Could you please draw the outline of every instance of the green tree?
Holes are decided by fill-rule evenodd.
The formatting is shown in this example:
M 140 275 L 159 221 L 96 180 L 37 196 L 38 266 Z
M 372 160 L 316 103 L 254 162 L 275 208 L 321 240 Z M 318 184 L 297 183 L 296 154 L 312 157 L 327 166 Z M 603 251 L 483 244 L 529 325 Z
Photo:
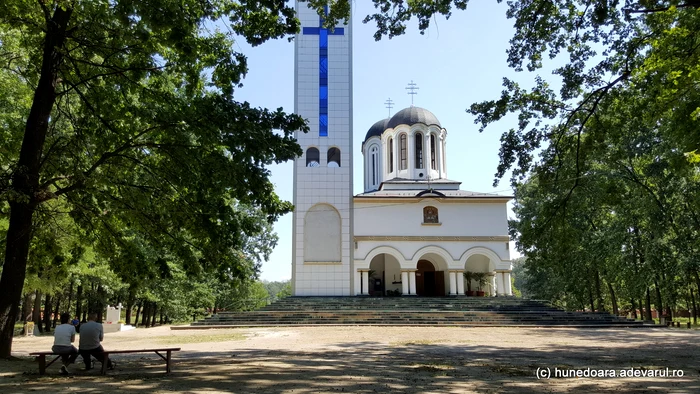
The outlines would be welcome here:
M 233 94 L 247 70 L 245 55 L 233 51 L 233 33 L 255 45 L 295 33 L 300 26 L 292 8 L 283 1 L 256 3 L 157 0 L 148 2 L 59 0 L 49 1 L 6 0 L 0 18 L 0 80 L 4 97 L 0 101 L 0 135 L 3 139 L 0 156 L 0 212 L 9 218 L 0 288 L 0 357 L 10 356 L 13 327 L 22 290 L 32 238 L 36 209 L 51 200 L 61 200 L 78 226 L 103 244 L 128 244 L 128 229 L 135 229 L 154 250 L 177 257 L 186 273 L 210 269 L 245 275 L 241 252 L 245 236 L 262 230 L 260 221 L 238 208 L 241 204 L 257 210 L 270 222 L 291 209 L 291 204 L 278 200 L 265 165 L 291 159 L 301 153 L 291 133 L 307 128 L 298 116 L 256 108 L 234 100 Z M 228 26 L 230 33 L 212 30 L 216 23 Z
M 291 296 L 291 283 L 290 279 L 285 281 L 262 281 L 268 293 L 269 298 L 274 301 L 286 297 Z

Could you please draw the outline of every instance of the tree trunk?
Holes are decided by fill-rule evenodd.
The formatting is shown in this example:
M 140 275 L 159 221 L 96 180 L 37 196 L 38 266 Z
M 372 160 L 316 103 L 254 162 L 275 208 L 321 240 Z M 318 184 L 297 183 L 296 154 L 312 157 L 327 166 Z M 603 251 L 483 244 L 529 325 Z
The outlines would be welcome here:
M 649 288 L 647 286 L 646 297 L 646 309 L 645 311 L 646 315 L 646 319 L 647 321 L 651 321 L 653 320 L 651 310 L 651 297 Z
M 129 287 L 129 291 L 126 303 L 126 307 L 125 324 L 130 325 L 131 323 L 131 319 L 132 311 L 135 301 L 135 290 L 133 286 Z
M 79 320 L 83 321 L 81 320 L 82 308 L 82 298 L 83 288 L 82 284 L 78 285 L 76 295 L 76 316 Z
M 22 314 L 21 318 L 23 322 L 31 321 L 32 319 L 32 310 L 33 300 L 32 298 L 34 294 L 33 292 L 28 292 L 24 297 L 22 309 Z
M 97 298 L 95 301 L 95 307 L 94 305 L 95 310 L 93 312 L 97 313 L 97 322 L 103 323 L 103 316 L 106 309 L 106 305 L 104 301 L 106 297 L 105 291 L 102 285 L 98 285 L 96 291 Z
M 151 304 L 149 301 L 145 301 L 144 304 L 142 317 L 142 321 L 145 328 L 149 328 L 150 326 L 150 314 Z
M 44 326 L 45 332 L 50 332 L 51 330 L 51 310 L 52 312 L 51 305 L 52 296 L 48 294 L 47 293 L 45 297 L 44 314 L 43 318 L 44 322 Z
M 638 318 L 637 315 L 637 311 L 635 302 L 634 298 L 631 298 L 631 299 L 632 315 L 635 320 Z
M 67 307 L 65 312 L 70 314 L 70 308 L 72 300 L 73 291 L 74 283 L 74 279 L 72 275 L 71 278 L 67 296 L 67 300 L 66 305 Z
M 60 318 L 60 311 L 61 297 L 57 296 L 54 299 L 55 303 L 52 326 L 55 330 L 56 325 Z
M 595 308 L 593 296 L 590 283 L 589 282 L 589 286 L 587 286 L 588 290 L 588 295 L 591 311 L 591 312 L 595 312 Z
M 51 114 L 56 98 L 56 89 L 59 67 L 63 60 L 62 47 L 65 41 L 67 28 L 72 12 L 67 3 L 63 6 L 56 6 L 51 20 L 46 21 L 41 69 L 30 112 L 27 117 L 26 125 L 18 161 L 14 167 L 18 170 L 12 175 L 12 191 L 23 198 L 11 198 L 9 203 L 10 209 L 9 227 L 6 234 L 5 257 L 0 283 L 0 358 L 10 357 L 13 333 L 23 286 L 25 279 L 28 255 L 31 239 L 33 214 L 38 203 L 47 198 L 39 188 L 41 160 Z
M 161 307 L 160 309 L 159 324 L 162 325 L 164 324 L 164 320 L 162 319 L 164 319 L 163 308 Z
M 135 316 L 134 326 L 138 326 L 139 316 L 140 313 L 142 308 L 142 302 L 139 302 L 137 306 L 137 308 Z
M 154 327 L 155 327 L 156 323 L 157 312 L 158 306 L 156 302 L 154 302 L 153 305 L 152 315 L 152 319 L 151 326 Z
M 697 319 L 698 315 L 697 306 L 695 299 L 694 293 L 693 290 L 692 285 L 691 283 L 690 289 L 690 293 L 692 302 L 693 314 L 693 324 L 697 325 Z
M 617 316 L 619 315 L 619 311 L 617 302 L 614 290 L 612 284 L 609 282 L 607 282 L 608 288 L 611 296 L 611 300 L 613 309 L 613 314 Z
M 661 293 L 658 279 L 654 280 L 656 296 L 657 300 L 656 301 L 657 303 L 656 308 L 658 315 L 659 313 L 659 317 L 663 317 L 663 306 Z
M 131 323 L 131 316 L 132 312 L 133 304 L 129 303 L 128 302 L 125 308 L 125 323 L 126 325 L 130 325 Z
M 599 273 L 597 269 L 595 271 L 595 285 L 596 295 L 598 310 L 602 312 L 606 311 L 604 301 L 602 296 L 601 289 L 600 281 L 601 281 Z
M 33 321 L 35 325 L 38 329 L 40 333 L 43 333 L 42 321 L 41 316 L 41 293 L 38 289 L 35 292 L 34 306 L 33 311 L 32 317 L 33 315 Z

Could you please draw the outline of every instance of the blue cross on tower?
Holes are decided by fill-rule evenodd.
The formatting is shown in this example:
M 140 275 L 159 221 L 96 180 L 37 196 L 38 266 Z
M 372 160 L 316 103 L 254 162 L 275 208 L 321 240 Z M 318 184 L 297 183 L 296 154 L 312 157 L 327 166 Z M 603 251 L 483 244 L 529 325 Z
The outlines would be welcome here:
M 302 34 L 309 35 L 319 35 L 319 136 L 328 136 L 328 35 L 344 35 L 344 28 L 335 28 L 332 32 L 323 27 L 324 20 L 323 17 L 319 17 L 319 27 L 303 27 Z M 325 16 L 329 13 L 327 5 L 324 9 Z

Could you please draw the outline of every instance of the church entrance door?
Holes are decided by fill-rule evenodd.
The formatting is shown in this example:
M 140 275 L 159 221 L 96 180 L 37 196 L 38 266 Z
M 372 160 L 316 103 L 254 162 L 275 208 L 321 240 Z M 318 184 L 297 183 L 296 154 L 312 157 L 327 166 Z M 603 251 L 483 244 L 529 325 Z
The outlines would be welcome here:
M 419 260 L 417 265 L 416 280 L 416 293 L 420 296 L 444 296 L 444 273 L 441 271 L 436 271 L 433 263 L 427 260 Z

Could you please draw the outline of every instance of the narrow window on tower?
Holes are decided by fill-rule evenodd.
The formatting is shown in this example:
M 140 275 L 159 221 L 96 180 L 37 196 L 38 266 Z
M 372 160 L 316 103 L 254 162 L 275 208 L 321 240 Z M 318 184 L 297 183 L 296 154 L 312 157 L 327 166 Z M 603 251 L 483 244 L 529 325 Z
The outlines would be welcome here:
M 423 136 L 420 132 L 415 135 L 415 168 L 420 169 L 424 168 L 423 167 L 423 150 L 422 148 Z
M 405 133 L 400 135 L 400 170 L 404 170 L 407 169 L 407 137 Z
M 372 184 L 374 187 L 377 183 L 378 175 L 377 170 L 378 154 L 378 150 L 377 146 L 373 146 L 371 149 L 371 168 Z
M 393 142 L 393 138 L 389 138 L 388 142 L 388 146 L 389 168 L 389 173 L 395 172 L 394 171 L 394 153 Z
M 320 157 L 319 150 L 316 148 L 312 147 L 307 149 L 306 154 L 306 167 L 317 167 L 320 165 L 319 160 L 320 162 Z
M 337 148 L 331 148 L 328 150 L 327 157 L 327 162 L 328 167 L 340 167 L 341 165 L 341 153 L 339 149 Z
M 431 160 L 431 169 L 435 170 L 437 169 L 436 164 L 437 163 L 436 156 L 436 144 L 435 135 L 431 133 L 430 138 L 431 147 L 430 145 Z

